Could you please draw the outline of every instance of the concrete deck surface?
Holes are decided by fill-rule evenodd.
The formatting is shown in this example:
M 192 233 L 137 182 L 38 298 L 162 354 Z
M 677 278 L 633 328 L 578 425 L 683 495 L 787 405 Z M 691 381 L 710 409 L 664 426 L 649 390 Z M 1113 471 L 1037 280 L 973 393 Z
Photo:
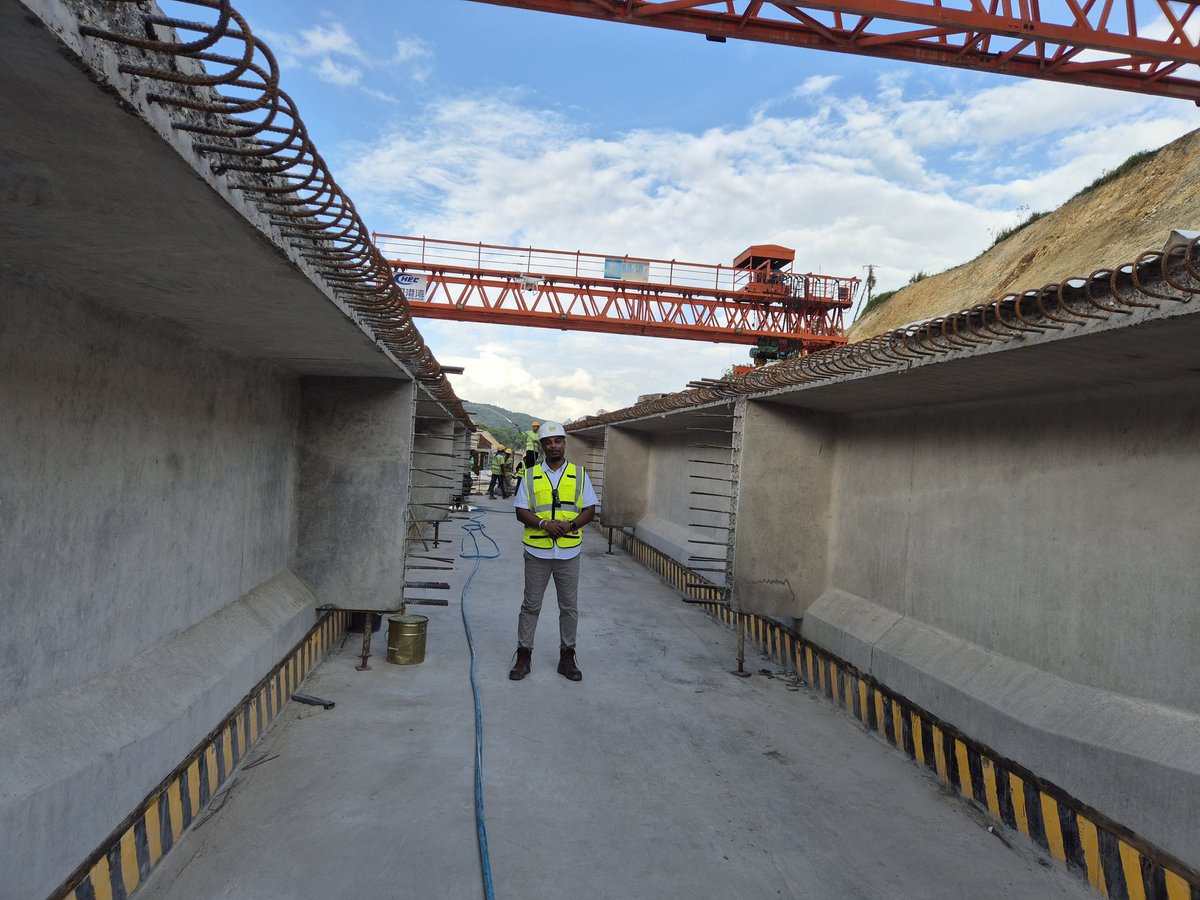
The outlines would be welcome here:
M 578 685 L 557 675 L 557 609 L 550 589 L 538 631 L 531 676 L 521 682 L 508 681 L 521 589 L 520 528 L 505 501 L 475 498 L 489 512 L 481 518 L 503 556 L 481 562 L 465 599 L 478 656 L 483 714 L 485 818 L 496 898 L 748 898 L 1081 898 L 1093 896 L 1084 885 L 1042 860 L 1026 845 L 989 834 L 984 820 L 917 766 L 806 687 L 789 691 L 786 677 L 733 678 L 736 637 L 619 551 L 609 557 L 599 532 L 588 532 L 582 565 Z M 411 609 L 429 616 L 426 658 L 419 666 L 386 663 L 386 625 L 374 638 L 371 672 L 355 672 L 361 638 L 354 634 L 304 684 L 303 691 L 337 701 L 334 709 L 291 707 L 256 749 L 227 792 L 213 800 L 215 812 L 182 840 L 138 894 L 156 900 L 377 897 L 459 899 L 483 896 L 473 803 L 474 711 L 459 598 L 474 563 L 459 559 L 453 572 L 426 573 L 450 582 L 450 608 Z M 456 521 L 441 530 L 450 540 L 429 555 L 457 556 L 462 529 Z M 751 654 L 749 669 L 778 668 Z

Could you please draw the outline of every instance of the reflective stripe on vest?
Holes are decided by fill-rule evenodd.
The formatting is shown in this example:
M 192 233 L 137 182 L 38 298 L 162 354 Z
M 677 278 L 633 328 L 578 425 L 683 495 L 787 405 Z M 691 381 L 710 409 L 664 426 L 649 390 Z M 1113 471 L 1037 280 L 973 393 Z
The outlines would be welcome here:
M 584 469 L 567 462 L 559 479 L 558 490 L 554 489 L 541 464 L 537 464 L 530 468 L 520 487 L 526 492 L 526 501 L 529 509 L 540 519 L 574 520 L 580 514 L 585 480 Z M 526 526 L 523 535 L 523 544 L 540 549 L 551 549 L 556 541 L 545 531 L 537 527 Z M 579 545 L 582 540 L 581 532 L 575 531 L 557 539 L 557 546 L 561 548 L 571 548 Z

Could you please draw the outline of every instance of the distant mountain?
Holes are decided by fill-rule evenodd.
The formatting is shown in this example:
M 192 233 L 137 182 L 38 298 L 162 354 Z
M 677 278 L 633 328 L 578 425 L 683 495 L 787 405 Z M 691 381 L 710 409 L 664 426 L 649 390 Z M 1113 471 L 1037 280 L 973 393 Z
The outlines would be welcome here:
M 517 440 L 519 432 L 530 429 L 533 419 L 541 421 L 541 417 L 522 412 L 514 411 L 490 404 L 463 401 L 463 406 L 479 428 L 487 430 L 506 446 L 517 446 L 524 447 L 524 439 Z

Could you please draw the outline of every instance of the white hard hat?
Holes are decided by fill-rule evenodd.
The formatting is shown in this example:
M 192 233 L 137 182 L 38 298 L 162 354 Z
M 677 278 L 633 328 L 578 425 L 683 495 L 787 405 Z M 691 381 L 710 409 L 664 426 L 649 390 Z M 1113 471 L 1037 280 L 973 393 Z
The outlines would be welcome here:
M 546 421 L 541 424 L 537 433 L 540 442 L 552 437 L 566 437 L 566 433 L 561 423 L 554 421 Z

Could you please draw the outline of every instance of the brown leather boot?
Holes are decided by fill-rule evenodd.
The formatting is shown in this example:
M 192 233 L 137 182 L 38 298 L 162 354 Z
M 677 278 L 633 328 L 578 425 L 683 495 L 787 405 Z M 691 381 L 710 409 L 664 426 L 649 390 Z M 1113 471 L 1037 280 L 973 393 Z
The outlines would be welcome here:
M 514 664 L 509 673 L 510 680 L 520 680 L 530 673 L 531 669 L 531 660 L 532 652 L 531 648 L 524 648 L 518 647 L 514 656 Z
M 576 682 L 581 681 L 583 676 L 576 664 L 574 648 L 562 648 L 560 651 L 560 661 L 557 668 L 558 673 L 570 680 Z

